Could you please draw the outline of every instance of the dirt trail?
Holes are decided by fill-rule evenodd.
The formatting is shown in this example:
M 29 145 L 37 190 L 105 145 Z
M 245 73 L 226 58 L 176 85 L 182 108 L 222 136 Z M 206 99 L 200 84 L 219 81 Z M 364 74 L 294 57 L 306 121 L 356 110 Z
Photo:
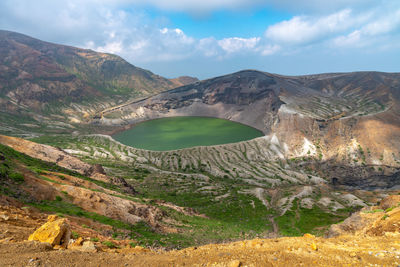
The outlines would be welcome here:
M 268 190 L 271 197 L 270 203 L 271 205 L 275 205 L 278 199 L 278 191 L 277 189 Z M 273 227 L 273 237 L 278 237 L 279 235 L 279 228 L 277 224 L 274 219 L 274 216 L 271 215 L 271 217 L 269 219 Z
M 271 233 L 271 237 L 278 237 L 279 235 L 279 228 L 275 221 L 273 216 L 272 215 L 269 219 L 269 221 L 270 221 L 273 228 L 273 232 Z

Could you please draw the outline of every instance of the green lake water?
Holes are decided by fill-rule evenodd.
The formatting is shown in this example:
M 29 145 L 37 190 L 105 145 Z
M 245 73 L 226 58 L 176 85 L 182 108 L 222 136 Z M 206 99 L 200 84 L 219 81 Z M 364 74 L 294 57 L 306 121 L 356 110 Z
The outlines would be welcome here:
M 203 117 L 173 117 L 151 120 L 139 123 L 132 128 L 114 135 L 112 137 L 123 144 L 137 148 L 159 151 L 173 150 L 178 149 L 197 146 L 205 146 L 232 143 L 252 139 L 258 137 L 263 136 L 262 132 L 254 128 L 238 123 L 222 119 Z

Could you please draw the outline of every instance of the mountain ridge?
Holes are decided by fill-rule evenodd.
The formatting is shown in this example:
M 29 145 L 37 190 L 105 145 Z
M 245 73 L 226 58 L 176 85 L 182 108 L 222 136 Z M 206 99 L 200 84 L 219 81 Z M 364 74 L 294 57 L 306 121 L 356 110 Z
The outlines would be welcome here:
M 11 131 L 17 132 L 34 131 L 47 125 L 54 125 L 61 121 L 68 124 L 76 122 L 82 123 L 88 115 L 108 107 L 117 105 L 129 100 L 153 94 L 192 82 L 197 79 L 189 77 L 180 77 L 172 80 L 164 78 L 151 72 L 132 65 L 120 57 L 112 54 L 100 53 L 87 49 L 78 48 L 45 42 L 25 35 L 13 32 L 0 30 L 0 101 L 2 117 L 0 121 L 4 128 L 8 128 L 12 125 Z M 24 125 L 35 125 L 30 128 Z
M 108 84 L 108 79 L 117 80 L 124 82 L 132 88 L 132 78 L 123 76 L 120 74 L 129 75 L 137 75 L 143 76 L 145 80 L 138 82 L 136 90 L 144 90 L 145 94 L 157 92 L 158 91 L 152 91 L 155 84 L 146 84 L 153 80 L 160 83 L 158 90 L 184 84 L 185 77 L 176 78 L 175 84 L 170 80 L 154 74 L 150 71 L 134 66 L 127 62 L 119 56 L 107 53 L 101 53 L 88 49 L 77 48 L 72 46 L 56 44 L 29 37 L 29 36 L 13 32 L 0 30 L 0 36 L 2 43 L 3 52 L 2 56 L 7 59 L 6 52 L 12 53 L 15 51 L 10 51 L 15 45 L 16 49 L 25 47 L 31 49 L 31 51 L 27 51 L 49 60 L 61 67 L 67 72 L 83 78 L 84 81 L 91 82 L 95 85 L 100 85 L 90 80 L 91 76 L 99 77 L 103 75 L 104 84 Z M 77 61 L 81 61 L 84 59 L 88 60 L 85 64 L 99 69 L 90 70 L 78 65 Z M 186 77 L 187 82 L 192 82 L 196 78 Z M 67 80 L 72 78 L 67 76 Z M 145 89 L 151 89 L 147 92 Z M 7 42 L 10 45 L 6 46 Z M 114 87 L 119 85 L 117 83 Z

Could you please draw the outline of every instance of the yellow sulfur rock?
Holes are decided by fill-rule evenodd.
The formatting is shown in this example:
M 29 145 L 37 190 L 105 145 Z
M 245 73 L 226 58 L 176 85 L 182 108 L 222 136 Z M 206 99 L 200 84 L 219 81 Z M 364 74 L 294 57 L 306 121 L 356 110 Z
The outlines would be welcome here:
M 303 236 L 303 237 L 308 238 L 315 238 L 315 236 L 311 234 L 307 233 L 306 232 Z
M 78 237 L 80 238 L 76 239 L 73 243 L 68 245 L 68 249 L 72 249 L 81 247 L 83 242 L 84 242 L 83 238 L 82 237 Z
M 58 217 L 54 215 L 50 215 L 48 218 L 48 221 L 39 228 L 32 234 L 28 238 L 29 241 L 34 241 L 47 242 L 53 246 L 58 245 L 67 245 L 69 241 L 70 237 L 70 227 L 68 223 L 67 219 L 58 219 Z
M 52 222 L 58 219 L 58 216 L 56 215 L 49 215 L 47 219 L 47 222 Z
M 240 267 L 242 265 L 240 261 L 238 260 L 234 260 L 230 262 L 228 266 L 231 267 Z
M 316 251 L 317 249 L 318 251 L 317 245 L 313 242 L 311 245 L 312 250 Z

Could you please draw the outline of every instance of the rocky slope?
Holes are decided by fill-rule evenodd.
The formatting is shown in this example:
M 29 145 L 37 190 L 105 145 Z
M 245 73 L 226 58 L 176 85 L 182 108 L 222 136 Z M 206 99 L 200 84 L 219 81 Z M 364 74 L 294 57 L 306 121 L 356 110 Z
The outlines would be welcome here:
M 99 123 L 134 123 L 140 121 L 159 117 L 176 116 L 206 116 L 223 118 L 241 122 L 259 129 L 265 132 L 270 128 L 277 111 L 282 103 L 278 97 L 278 87 L 274 79 L 262 73 L 249 71 L 225 76 L 195 83 L 191 85 L 175 89 L 140 101 L 127 106 L 120 110 L 112 110 L 113 114 L 105 113 Z M 108 119 L 108 117 L 117 117 L 117 119 Z M 113 113 L 120 113 L 118 116 Z
M 68 169 L 102 182 L 111 183 L 120 186 L 126 192 L 132 194 L 137 193 L 132 186 L 129 185 L 124 179 L 108 177 L 105 172 L 102 166 L 98 164 L 94 165 L 89 164 L 82 161 L 77 158 L 72 156 L 59 148 L 56 148 L 46 145 L 39 144 L 18 138 L 5 136 L 0 135 L 0 143 L 8 146 L 20 152 L 32 157 L 48 162 L 54 163 L 61 167 Z
M 194 83 L 200 81 L 197 78 L 188 76 L 182 76 L 172 79 L 169 80 L 174 83 L 175 87 L 185 86 L 186 85 Z
M 248 240 L 223 244 L 212 244 L 171 251 L 160 249 L 147 249 L 137 245 L 144 236 L 152 235 L 152 229 L 141 230 L 140 221 L 145 222 L 161 234 L 155 235 L 158 242 L 166 238 L 166 234 L 171 233 L 173 238 L 184 231 L 193 236 L 198 230 L 189 226 L 192 216 L 197 224 L 201 219 L 212 226 L 206 230 L 217 236 L 226 223 L 231 232 L 235 227 L 224 213 L 223 220 L 214 225 L 212 219 L 196 213 L 192 210 L 161 201 L 134 197 L 120 192 L 119 187 L 70 172 L 56 165 L 33 159 L 4 146 L 0 147 L 0 266 L 12 266 L 23 264 L 30 266 L 46 265 L 85 264 L 91 266 L 103 265 L 168 266 L 172 265 L 211 266 L 278 266 L 299 265 L 334 266 L 348 264 L 355 266 L 374 264 L 397 266 L 400 261 L 400 248 L 398 242 L 400 203 L 398 194 L 382 200 L 378 206 L 366 207 L 341 223 L 331 227 L 329 234 L 334 237 L 328 239 L 307 234 L 301 237 L 290 237 Z M 270 214 L 272 220 L 280 229 L 300 229 L 301 223 L 308 227 L 326 216 L 327 211 L 336 213 L 346 205 L 366 205 L 355 194 L 365 197 L 370 194 L 369 201 L 373 203 L 382 198 L 385 194 L 377 192 L 356 192 L 352 194 L 330 187 L 320 178 L 310 174 L 303 177 L 301 171 L 295 171 L 271 161 L 270 165 L 262 171 L 278 172 L 280 177 L 270 178 L 280 182 L 279 186 L 257 184 L 249 188 L 252 182 L 265 183 L 261 178 L 242 180 L 238 177 L 224 178 L 229 188 L 234 188 L 248 199 L 252 210 L 260 209 L 261 213 L 254 217 Z M 160 191 L 172 190 L 165 182 L 174 183 L 174 189 L 179 189 L 172 199 L 178 200 L 181 194 L 189 193 L 191 199 L 197 198 L 198 193 L 190 192 L 190 188 L 198 189 L 207 196 L 213 196 L 207 202 L 201 201 L 202 207 L 219 202 L 218 213 L 231 208 L 223 203 L 242 197 L 232 191 L 219 196 L 221 183 L 210 175 L 192 173 L 184 174 L 177 160 L 176 171 L 156 172 L 155 177 L 149 177 L 148 181 L 157 181 Z M 103 150 L 87 151 L 88 155 L 107 155 L 108 171 L 123 171 L 127 166 L 118 166 L 119 157 L 131 158 L 136 168 L 150 160 L 156 162 L 161 155 L 153 152 L 131 149 L 101 136 L 93 136 L 74 144 L 84 147 L 89 146 Z M 58 149 L 11 137 L 1 136 L 0 142 L 36 158 L 52 162 L 81 173 L 90 173 L 91 166 Z M 56 213 L 67 218 L 62 220 L 64 224 L 70 221 L 72 233 L 72 242 L 68 249 L 25 240 L 46 221 L 44 212 Z M 248 142 L 221 147 L 220 154 L 228 148 L 246 152 L 251 162 L 257 160 L 254 148 L 264 146 L 255 139 L 251 151 Z M 251 223 L 251 232 L 258 227 L 243 217 L 240 225 Z M 237 202 L 243 215 L 248 208 L 241 202 Z M 280 207 L 279 214 L 270 212 L 276 207 Z M 268 219 L 262 216 L 262 225 L 268 224 Z M 256 170 L 261 173 L 261 165 Z M 236 178 L 236 183 L 228 181 Z M 326 204 L 325 212 L 321 209 Z M 107 146 L 104 139 L 110 142 Z
M 1 136 L 0 143 L 9 145 L 9 147 L 0 144 L 0 198 L 4 198 L 12 205 L 26 205 L 33 206 L 46 211 L 55 210 L 61 214 L 72 215 L 90 218 L 95 221 L 104 223 L 123 230 L 130 229 L 139 223 L 144 222 L 150 227 L 147 231 L 158 231 L 162 233 L 177 232 L 173 220 L 169 219 L 165 212 L 158 207 L 165 206 L 178 212 L 190 216 L 200 216 L 196 213 L 188 211 L 184 208 L 165 202 L 155 206 L 147 203 L 147 201 L 137 197 L 137 191 L 122 178 L 107 176 L 101 165 L 91 165 L 69 155 L 65 152 L 50 146 L 37 144 L 17 138 Z
M 340 224 L 335 224 L 331 226 L 328 235 L 330 237 L 348 234 L 363 236 L 369 235 L 370 236 L 388 236 L 392 233 L 399 232 L 400 222 L 400 195 L 392 195 L 383 199 L 378 206 L 373 206 L 364 208 L 360 211 L 355 213 Z

